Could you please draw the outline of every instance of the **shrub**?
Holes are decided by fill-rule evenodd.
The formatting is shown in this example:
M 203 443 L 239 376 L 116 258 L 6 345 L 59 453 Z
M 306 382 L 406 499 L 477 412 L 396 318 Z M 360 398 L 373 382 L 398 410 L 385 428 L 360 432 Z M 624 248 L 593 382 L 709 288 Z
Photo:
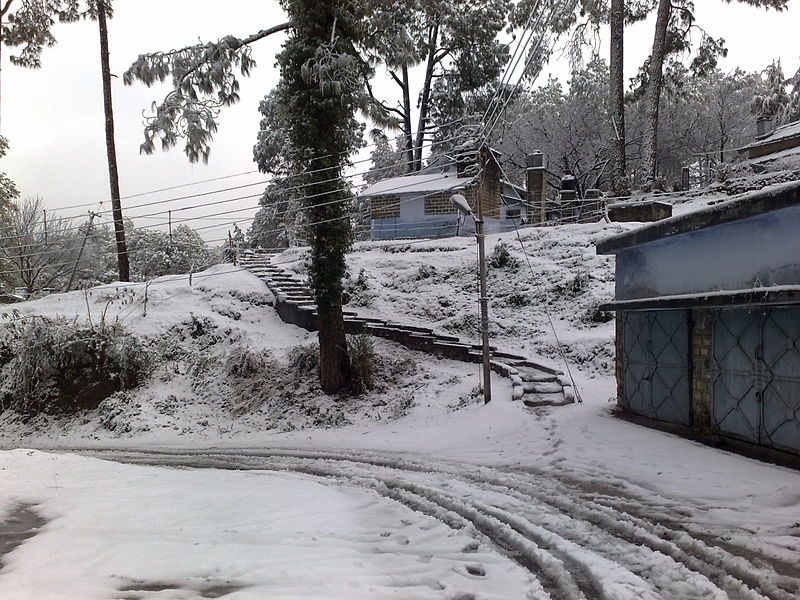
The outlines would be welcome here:
M 583 272 L 577 272 L 573 278 L 559 283 L 554 286 L 553 290 L 557 296 L 569 298 L 574 298 L 586 291 L 588 289 L 589 279 L 588 275 Z
M 490 268 L 507 268 L 511 270 L 516 269 L 519 264 L 518 260 L 510 253 L 509 246 L 504 242 L 500 241 L 495 245 L 491 254 L 488 259 L 488 264 Z
M 531 298 L 525 293 L 516 291 L 509 294 L 506 298 L 506 302 L 509 306 L 513 307 L 518 308 L 531 304 Z
M 114 392 L 135 387 L 150 373 L 154 364 L 153 354 L 119 324 L 93 326 L 64 318 L 33 317 L 0 326 L 0 408 L 9 408 L 26 415 L 41 413 L 61 413 L 94 408 Z
M 370 335 L 366 334 L 357 334 L 359 335 L 349 336 L 347 340 L 347 349 L 353 376 L 353 391 L 356 393 L 362 393 L 372 388 L 374 383 L 373 376 L 375 357 L 374 341 Z
M 359 272 L 358 276 L 354 279 L 350 277 L 349 272 L 344 279 L 343 303 L 361 307 L 369 307 L 372 303 L 376 295 L 370 288 L 368 277 L 363 267 Z
M 434 266 L 423 264 L 419 266 L 414 278 L 418 281 L 429 278 L 435 276 L 436 272 L 436 268 Z
M 313 343 L 311 344 L 298 346 L 292 349 L 288 355 L 289 365 L 297 374 L 302 375 L 316 374 L 319 364 L 319 348 L 318 344 Z
M 606 323 L 614 319 L 614 313 L 609 311 L 604 311 L 600 309 L 600 303 L 595 303 L 586 310 L 583 316 L 582 321 L 589 324 L 599 324 Z
M 229 375 L 241 378 L 250 378 L 262 374 L 272 362 L 270 353 L 267 351 L 253 351 L 242 345 L 237 345 L 232 348 L 225 362 L 225 372 Z

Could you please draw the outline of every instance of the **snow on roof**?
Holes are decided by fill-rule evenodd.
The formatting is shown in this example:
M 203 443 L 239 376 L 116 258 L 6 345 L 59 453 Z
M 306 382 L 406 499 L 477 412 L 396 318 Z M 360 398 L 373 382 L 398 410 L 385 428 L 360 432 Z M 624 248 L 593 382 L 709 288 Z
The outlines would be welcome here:
M 769 134 L 758 139 L 754 142 L 744 148 L 751 148 L 769 144 L 778 141 L 795 137 L 800 137 L 800 121 L 796 121 L 791 123 L 785 124 L 778 127 Z
M 413 175 L 391 178 L 379 181 L 362 191 L 359 196 L 364 197 L 386 195 L 395 195 L 409 193 L 433 193 L 447 190 L 464 188 L 474 182 L 475 177 L 459 178 L 451 173 L 430 173 L 432 174 Z
M 759 214 L 792 206 L 800 205 L 800 180 L 773 185 L 735 197 L 729 200 L 657 221 L 636 229 L 603 239 L 596 244 L 597 254 L 612 254 L 622 249 L 664 238 L 678 235 L 701 229 L 746 218 Z

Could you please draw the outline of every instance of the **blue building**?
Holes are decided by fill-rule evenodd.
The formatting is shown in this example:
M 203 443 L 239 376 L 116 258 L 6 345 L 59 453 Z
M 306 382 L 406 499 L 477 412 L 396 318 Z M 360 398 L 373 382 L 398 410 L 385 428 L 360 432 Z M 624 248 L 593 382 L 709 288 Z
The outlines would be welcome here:
M 487 232 L 501 232 L 511 230 L 526 220 L 525 189 L 506 181 L 501 175 L 496 153 L 492 151 L 488 155 L 484 178 L 479 182 L 473 153 L 473 161 L 459 161 L 448 155 L 440 156 L 419 173 L 390 178 L 374 183 L 360 193 L 359 197 L 367 201 L 370 209 L 371 239 L 376 240 L 445 237 L 475 230 L 472 219 L 462 219 L 448 199 L 455 193 L 463 194 L 475 211 L 480 197 Z

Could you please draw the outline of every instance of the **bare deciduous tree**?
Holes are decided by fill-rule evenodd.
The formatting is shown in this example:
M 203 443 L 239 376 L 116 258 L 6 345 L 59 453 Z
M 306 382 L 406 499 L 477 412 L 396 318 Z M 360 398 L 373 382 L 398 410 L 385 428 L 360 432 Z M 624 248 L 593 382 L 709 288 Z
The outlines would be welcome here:
M 30 293 L 58 285 L 71 271 L 74 265 L 81 234 L 74 228 L 71 220 L 62 218 L 43 220 L 43 206 L 41 198 L 35 197 L 14 203 L 8 212 L 3 233 L 0 237 L 0 263 L 4 282 L 14 287 L 24 287 Z

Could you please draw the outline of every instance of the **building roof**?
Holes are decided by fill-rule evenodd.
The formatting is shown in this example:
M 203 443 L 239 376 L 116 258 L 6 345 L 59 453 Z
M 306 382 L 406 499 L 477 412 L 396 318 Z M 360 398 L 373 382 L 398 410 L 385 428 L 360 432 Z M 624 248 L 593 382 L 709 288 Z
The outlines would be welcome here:
M 361 192 L 358 196 L 365 197 L 388 195 L 396 195 L 408 193 L 426 194 L 449 190 L 461 189 L 475 182 L 475 177 L 458 178 L 453 172 L 443 173 L 439 172 L 419 175 L 409 175 L 381 180 L 373 184 Z
M 769 145 L 778 142 L 795 138 L 800 139 L 800 121 L 796 121 L 791 123 L 785 124 L 778 127 L 767 135 L 758 138 L 752 143 L 741 149 L 747 150 Z
M 745 219 L 759 214 L 793 206 L 800 205 L 800 180 L 789 183 L 774 185 L 704 209 L 665 219 L 637 229 L 602 240 L 597 245 L 597 254 L 613 254 L 620 250 L 658 240 L 722 224 Z

